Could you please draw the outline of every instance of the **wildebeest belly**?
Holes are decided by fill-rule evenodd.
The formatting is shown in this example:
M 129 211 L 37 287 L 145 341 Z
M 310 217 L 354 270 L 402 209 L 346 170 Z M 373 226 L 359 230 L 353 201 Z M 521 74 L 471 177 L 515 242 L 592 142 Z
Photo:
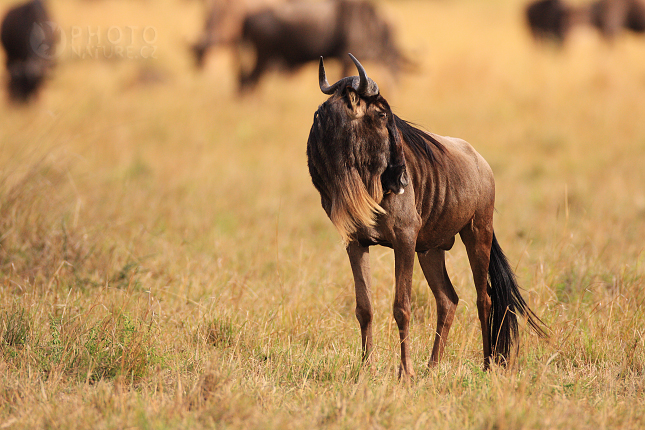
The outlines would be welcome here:
M 450 250 L 454 244 L 456 235 L 461 229 L 453 232 L 445 231 L 434 231 L 427 235 L 427 231 L 421 231 L 417 239 L 415 248 L 416 252 L 424 252 L 430 249 L 439 249 Z M 393 248 L 394 237 L 395 233 L 390 229 L 385 229 L 379 228 L 378 222 L 376 228 L 363 227 L 358 230 L 353 237 L 363 246 L 369 246 L 378 245 Z

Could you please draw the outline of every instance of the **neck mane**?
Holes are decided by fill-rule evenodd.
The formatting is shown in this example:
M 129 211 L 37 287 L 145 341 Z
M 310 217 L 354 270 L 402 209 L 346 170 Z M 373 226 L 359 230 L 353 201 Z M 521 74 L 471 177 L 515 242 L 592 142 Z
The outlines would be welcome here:
M 411 123 L 394 115 L 395 123 L 400 133 L 404 144 L 411 148 L 416 155 L 420 157 L 425 157 L 433 163 L 438 162 L 437 153 L 444 153 L 446 148 L 436 139 L 426 132 L 421 130 Z

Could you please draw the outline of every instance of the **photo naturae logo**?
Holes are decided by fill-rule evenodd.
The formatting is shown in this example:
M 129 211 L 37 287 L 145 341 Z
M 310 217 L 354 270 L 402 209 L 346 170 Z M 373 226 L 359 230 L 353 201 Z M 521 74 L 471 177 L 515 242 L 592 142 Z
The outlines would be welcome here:
M 47 60 L 58 58 L 65 48 L 66 40 L 65 35 L 61 28 L 54 22 L 46 21 L 41 23 L 34 23 L 30 33 L 30 45 L 34 53 L 38 56 Z
M 143 60 L 157 57 L 157 29 L 152 26 L 111 26 L 107 27 L 95 26 L 71 26 L 67 31 L 54 22 L 46 21 L 33 24 L 30 34 L 30 47 L 37 56 L 46 60 L 54 60 L 64 56 L 76 59 L 120 59 Z

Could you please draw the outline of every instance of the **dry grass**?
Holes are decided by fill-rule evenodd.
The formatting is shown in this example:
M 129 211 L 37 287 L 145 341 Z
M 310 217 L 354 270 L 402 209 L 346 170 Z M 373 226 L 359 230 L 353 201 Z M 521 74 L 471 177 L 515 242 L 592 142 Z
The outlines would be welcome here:
M 397 382 L 398 351 L 395 326 L 391 317 L 393 258 L 388 250 L 373 249 L 377 353 L 373 369 L 360 368 L 360 335 L 355 317 L 351 272 L 337 234 L 322 210 L 306 169 L 305 143 L 314 110 L 325 97 L 318 92 L 315 64 L 291 76 L 270 74 L 255 94 L 238 99 L 229 55 L 222 51 L 212 56 L 203 74 L 193 71 L 185 49 L 200 27 L 200 3 L 169 0 L 154 5 L 141 1 L 89 2 L 52 0 L 51 7 L 60 26 L 153 26 L 157 31 L 157 59 L 141 60 L 62 59 L 37 104 L 19 109 L 0 103 L 0 428 L 386 428 L 567 429 L 642 428 L 645 424 L 644 377 L 645 173 L 645 40 L 626 35 L 609 47 L 590 31 L 578 31 L 563 51 L 533 45 L 521 23 L 522 1 L 391 1 L 380 5 L 399 26 L 402 42 L 420 60 L 420 69 L 395 85 L 378 65 L 366 65 L 397 113 L 435 132 L 467 139 L 490 161 L 497 178 L 496 230 L 500 243 L 516 267 L 525 297 L 553 330 L 551 341 L 542 342 L 524 330 L 519 355 L 512 369 L 483 373 L 475 298 L 464 248 L 458 243 L 448 258 L 448 269 L 461 301 L 444 362 L 437 369 L 426 370 L 435 317 L 434 305 L 420 270 L 415 270 L 412 335 L 417 379 L 408 385 Z M 331 63 L 330 79 L 340 71 Z

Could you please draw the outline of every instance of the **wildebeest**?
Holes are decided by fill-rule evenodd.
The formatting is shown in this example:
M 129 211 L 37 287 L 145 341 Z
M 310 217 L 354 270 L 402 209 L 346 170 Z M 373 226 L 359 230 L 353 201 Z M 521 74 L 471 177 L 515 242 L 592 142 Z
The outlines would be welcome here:
M 522 315 L 539 335 L 545 335 L 540 319 L 530 310 L 521 295 L 513 272 L 495 237 L 493 226 L 495 187 L 492 171 L 486 161 L 466 141 L 424 132 L 394 115 L 375 82 L 369 78 L 361 64 L 351 55 L 360 75 L 344 78 L 332 85 L 328 84 L 322 59 L 319 66 L 319 84 L 322 92 L 330 96 L 316 111 L 307 144 L 308 165 L 313 184 L 320 193 L 322 206 L 346 244 L 355 283 L 356 315 L 361 327 L 363 358 L 368 359 L 373 347 L 369 246 L 381 245 L 393 248 L 395 259 L 395 293 L 393 312 L 399 331 L 401 346 L 400 376 L 414 376 L 410 353 L 409 323 L 411 312 L 411 287 L 415 252 L 437 304 L 437 329 L 429 365 L 439 363 L 459 300 L 445 268 L 445 251 L 450 250 L 458 233 L 467 250 L 477 293 L 477 304 L 483 340 L 484 368 L 488 367 L 492 359 L 503 364 L 508 357 L 518 330 L 518 317 Z
M 229 45 L 236 44 L 241 38 L 243 22 L 245 17 L 267 7 L 281 3 L 287 0 L 211 0 L 208 5 L 204 29 L 196 43 L 191 47 L 198 67 L 203 67 L 205 56 L 210 48 L 217 45 Z
M 42 84 L 48 68 L 51 66 L 51 54 L 55 44 L 54 36 L 49 21 L 49 17 L 44 4 L 42 0 L 32 0 L 8 11 L 2 22 L 0 33 L 0 38 L 6 53 L 6 66 L 9 73 L 9 80 L 8 87 L 10 99 L 17 102 L 25 102 L 35 95 Z
M 645 2 L 642 0 L 600 0 L 592 4 L 590 12 L 591 16 L 591 22 L 601 33 L 606 39 L 611 39 L 620 31 L 625 29 L 640 33 L 645 32 Z
M 538 0 L 529 4 L 526 9 L 526 16 L 529 27 L 533 36 L 536 40 L 548 39 L 552 39 L 557 42 L 563 42 L 570 28 L 568 16 L 569 12 L 569 8 L 562 0 Z
M 589 18 L 589 7 L 584 5 L 578 6 L 569 5 L 561 0 L 537 0 L 528 4 L 525 12 L 528 25 L 534 38 L 539 41 L 547 40 L 551 40 L 559 44 L 563 43 L 569 33 L 574 26 L 588 22 Z
M 248 16 L 245 20 L 243 28 L 243 40 L 249 43 L 255 48 L 256 54 L 255 66 L 250 72 L 240 71 L 240 87 L 244 90 L 255 85 L 263 73 L 273 64 L 278 63 L 290 69 L 294 69 L 310 61 L 315 61 L 321 56 L 336 58 L 342 61 L 346 71 L 351 65 L 344 53 L 351 51 L 365 59 L 377 61 L 388 66 L 394 75 L 408 62 L 395 43 L 393 31 L 389 24 L 380 16 L 372 3 L 364 0 L 330 0 L 319 2 L 294 2 L 263 10 Z

